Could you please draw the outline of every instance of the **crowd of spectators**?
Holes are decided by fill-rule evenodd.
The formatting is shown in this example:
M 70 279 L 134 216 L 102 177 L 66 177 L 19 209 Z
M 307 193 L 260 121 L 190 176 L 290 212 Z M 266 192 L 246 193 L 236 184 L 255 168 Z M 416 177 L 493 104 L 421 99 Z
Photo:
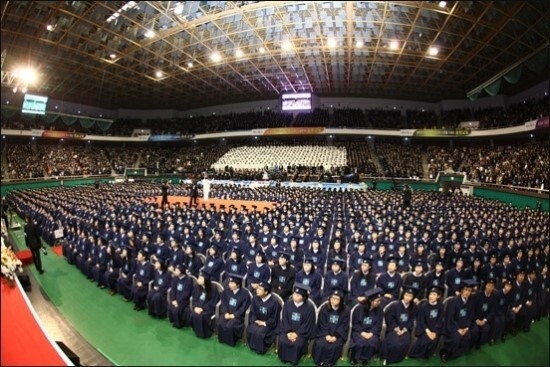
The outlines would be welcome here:
M 23 130 L 36 129 L 77 132 L 98 135 L 131 136 L 134 129 L 149 129 L 153 135 L 188 135 L 217 132 L 293 126 L 298 127 L 332 127 L 396 129 L 456 128 L 461 121 L 480 121 L 480 129 L 488 129 L 519 125 L 528 121 L 549 115 L 548 96 L 528 100 L 505 107 L 491 107 L 479 109 L 460 109 L 444 110 L 439 114 L 433 110 L 406 109 L 402 114 L 402 108 L 393 107 L 368 109 L 336 108 L 317 108 L 310 112 L 302 112 L 295 115 L 266 109 L 260 111 L 204 116 L 190 116 L 185 118 L 157 119 L 142 120 L 138 119 L 117 119 L 105 132 L 95 124 L 88 128 L 83 127 L 79 120 L 67 126 L 60 117 L 53 123 L 47 122 L 46 116 L 22 114 L 18 111 L 10 114 L 2 113 L 2 128 L 23 129 Z
M 124 173 L 125 168 L 147 168 L 148 174 L 177 174 L 199 176 L 208 171 L 211 177 L 229 179 L 265 179 L 266 171 L 269 179 L 309 181 L 319 179 L 321 175 L 340 176 L 354 174 L 373 177 L 428 178 L 434 179 L 439 171 L 462 171 L 467 173 L 468 181 L 548 189 L 549 159 L 550 142 L 544 141 L 489 146 L 461 145 L 452 148 L 438 145 L 428 146 L 405 144 L 377 140 L 373 145 L 363 141 L 341 141 L 327 142 L 324 138 L 309 140 L 271 140 L 221 141 L 205 143 L 191 143 L 174 147 L 128 146 L 106 146 L 84 145 L 2 144 L 2 178 L 25 179 L 41 177 L 54 177 Z M 303 145 L 345 150 L 346 158 L 343 164 L 333 165 L 313 162 L 309 163 L 294 159 L 276 164 L 266 164 L 254 168 L 233 166 L 228 164 L 213 168 L 214 164 L 231 149 L 248 146 L 260 149 L 266 146 L 293 149 Z M 424 172 L 422 164 L 423 154 L 426 160 L 428 172 Z M 260 162 L 252 156 L 249 163 Z
M 442 127 L 437 115 L 436 115 L 435 111 L 422 109 L 423 110 L 414 110 L 406 109 L 406 123 L 405 128 L 410 129 L 436 129 Z
M 487 183 L 492 183 L 506 185 L 548 189 L 548 182 L 550 162 L 549 154 L 550 152 L 550 143 L 546 141 L 501 146 L 477 147 L 478 148 L 468 149 L 468 154 L 464 161 L 462 170 L 467 172 L 469 180 L 476 182 Z
M 365 142 L 338 142 L 334 145 L 346 147 L 347 153 L 347 160 L 350 170 L 354 170 L 357 174 L 371 176 L 382 176 L 383 173 L 379 171 L 374 162 L 373 153 Z
M 15 144 L 8 146 L 7 151 L 8 177 L 12 179 L 21 179 L 41 177 L 53 177 L 111 174 L 111 167 L 107 158 L 102 149 L 92 149 L 82 146 L 37 145 L 35 144 Z
M 456 147 L 428 146 L 426 149 L 426 154 L 428 162 L 428 166 L 429 178 L 434 179 L 439 171 L 452 172 L 458 171 L 461 163 L 468 153 L 468 149 L 465 147 Z
M 542 97 L 537 99 L 529 99 L 519 103 L 511 105 L 506 108 L 494 108 L 478 109 L 473 111 L 474 120 L 479 120 L 480 124 L 480 128 L 485 129 L 497 128 L 521 125 L 526 122 L 550 115 L 549 108 L 548 97 Z
M 376 146 L 376 150 L 380 163 L 384 170 L 384 175 L 387 177 L 413 178 L 415 179 L 423 177 L 422 160 L 422 154 L 420 146 L 394 144 L 390 143 L 378 143 Z
M 366 119 L 364 112 L 360 109 L 343 108 L 334 109 L 334 121 L 331 125 L 335 127 L 344 128 L 367 128 Z
M 329 111 L 326 109 L 321 109 L 317 108 L 310 112 L 302 112 L 297 114 L 294 119 L 292 126 L 299 127 L 317 127 L 321 126 L 325 127 L 329 125 L 330 119 Z

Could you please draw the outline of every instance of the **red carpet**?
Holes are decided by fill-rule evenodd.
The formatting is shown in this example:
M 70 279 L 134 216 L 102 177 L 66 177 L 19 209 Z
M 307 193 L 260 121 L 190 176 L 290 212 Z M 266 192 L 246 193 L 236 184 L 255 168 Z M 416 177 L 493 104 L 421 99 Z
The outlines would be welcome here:
M 63 366 L 72 365 L 69 360 L 65 362 L 60 353 L 62 353 L 55 343 L 47 338 L 37 321 L 29 306 L 25 300 L 22 289 L 19 286 L 11 287 L 7 285 L 4 278 L 2 278 L 1 285 L 1 366 Z

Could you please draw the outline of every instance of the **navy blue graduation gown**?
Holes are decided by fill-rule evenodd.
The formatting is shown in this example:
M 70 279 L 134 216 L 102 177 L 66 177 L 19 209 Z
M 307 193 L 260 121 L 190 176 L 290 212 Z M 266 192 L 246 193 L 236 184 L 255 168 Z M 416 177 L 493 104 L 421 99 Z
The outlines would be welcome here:
M 190 277 L 183 275 L 180 277 L 173 277 L 171 281 L 169 292 L 168 314 L 169 320 L 175 328 L 180 328 L 186 325 L 187 321 L 185 315 L 189 313 L 189 304 L 193 289 L 193 282 Z
M 364 274 L 359 270 L 359 271 L 354 272 L 353 276 L 352 276 L 350 284 L 351 298 L 352 305 L 357 303 L 357 298 L 364 295 L 365 291 L 369 290 L 374 288 L 375 282 L 375 278 L 371 271 L 370 273 Z
M 302 270 L 296 274 L 295 283 L 303 284 L 310 287 L 311 291 L 309 297 L 316 305 L 320 304 L 322 299 L 321 294 L 321 288 L 323 279 L 320 273 L 315 270 L 307 274 Z
M 288 298 L 292 294 L 292 289 L 294 285 L 296 272 L 294 268 L 289 265 L 284 269 L 278 264 L 273 267 L 272 272 L 272 281 L 271 279 L 272 292 L 277 293 L 283 300 Z
M 317 365 L 324 363 L 331 365 L 335 365 L 337 361 L 342 355 L 342 348 L 348 337 L 350 320 L 350 311 L 345 305 L 340 311 L 327 307 L 330 302 L 320 309 L 318 317 L 316 338 L 313 347 L 312 354 L 313 358 Z M 329 335 L 337 338 L 336 342 L 330 343 L 325 338 Z
M 487 296 L 483 290 L 474 295 L 475 315 L 473 320 L 487 320 L 487 322 L 482 326 L 477 325 L 476 335 L 472 335 L 472 346 L 480 346 L 486 344 L 489 339 L 490 333 L 493 326 L 495 310 L 497 299 L 497 295 L 493 293 Z
M 514 316 L 511 310 L 511 306 L 513 295 L 512 289 L 506 294 L 502 288 L 496 293 L 494 319 L 489 338 L 495 340 L 500 339 L 505 331 L 507 324 L 509 325 L 514 321 Z
M 132 285 L 131 291 L 133 300 L 136 306 L 144 309 L 148 291 L 148 285 L 149 281 L 153 280 L 154 274 L 154 269 L 152 265 L 149 261 L 145 261 L 142 263 L 138 263 L 136 267 L 135 274 L 135 281 Z M 138 287 L 138 282 L 142 284 Z
M 307 353 L 308 341 L 314 336 L 316 325 L 315 309 L 313 305 L 305 300 L 298 308 L 293 300 L 288 300 L 283 307 L 281 323 L 281 328 L 279 336 L 279 342 L 278 355 L 280 360 L 284 362 L 289 362 L 296 365 L 302 356 Z M 288 338 L 287 333 L 294 332 L 299 335 L 295 342 L 291 342 Z
M 386 272 L 381 274 L 378 278 L 376 283 L 377 287 L 382 288 L 384 294 L 391 294 L 392 298 L 383 297 L 381 306 L 382 308 L 390 302 L 399 299 L 400 290 L 402 283 L 402 279 L 400 275 L 396 272 L 393 276 Z
M 166 271 L 160 272 L 155 270 L 154 274 L 154 278 L 151 290 L 149 290 L 147 297 L 148 311 L 151 316 L 162 317 L 166 317 L 167 301 L 167 291 L 170 285 L 171 281 L 171 274 Z
M 349 286 L 348 281 L 348 276 L 342 270 L 337 274 L 331 270 L 326 273 L 325 278 L 324 286 L 322 296 L 323 300 L 327 299 L 331 293 L 332 289 L 337 287 L 343 289 L 347 291 Z
M 253 283 L 257 283 L 261 281 L 269 283 L 271 276 L 271 268 L 265 263 L 259 266 L 255 263 L 253 263 L 248 266 L 247 275 L 247 285 L 249 286 Z
M 257 296 L 254 296 L 251 303 L 249 318 L 249 323 L 247 326 L 247 342 L 251 350 L 255 351 L 256 353 L 263 354 L 271 347 L 279 330 L 280 315 L 282 307 L 276 299 L 271 296 L 265 301 Z M 265 326 L 256 324 L 257 320 L 266 322 Z
M 447 305 L 445 316 L 445 326 L 444 331 L 445 341 L 443 351 L 447 354 L 447 359 L 451 359 L 459 357 L 470 350 L 472 336 L 475 326 L 473 322 L 475 314 L 474 302 L 471 296 L 466 303 L 464 303 L 461 296 L 456 296 L 455 298 L 451 299 Z M 469 331 L 462 337 L 457 330 L 462 328 L 469 328 Z
M 118 292 L 127 300 L 131 300 L 132 277 L 135 272 L 137 265 L 137 260 L 131 259 L 126 258 L 121 261 L 121 266 L 119 271 L 120 275 L 116 282 L 116 287 Z
M 192 298 L 192 307 L 190 307 L 188 317 L 186 318 L 196 334 L 200 338 L 209 338 L 213 332 L 213 321 L 215 314 L 216 305 L 220 299 L 220 295 L 216 287 L 212 286 L 211 292 L 208 296 L 204 288 L 196 284 L 193 289 Z M 197 307 L 203 310 L 199 313 L 195 312 Z
M 444 308 L 442 303 L 438 302 L 434 305 L 429 304 L 427 301 L 421 304 L 417 312 L 415 334 L 417 338 L 409 354 L 409 357 L 416 358 L 429 358 L 434 353 L 436 349 L 443 331 L 444 321 Z M 436 334 L 435 340 L 432 340 L 427 336 L 426 329 L 428 329 Z
M 358 305 L 352 316 L 352 331 L 350 344 L 351 356 L 351 360 L 358 361 L 364 361 L 368 362 L 379 350 L 380 346 L 380 340 L 384 314 L 381 308 L 379 307 L 373 309 L 365 310 L 364 305 Z M 367 339 L 361 335 L 363 332 L 372 334 L 371 338 Z
M 390 363 L 401 362 L 405 357 L 410 347 L 411 339 L 411 333 L 414 325 L 415 313 L 414 306 L 412 303 L 406 308 L 402 301 L 399 301 L 390 307 L 385 316 L 386 320 L 387 328 L 386 334 L 381 346 L 380 358 Z M 394 329 L 397 327 L 408 330 L 405 333 L 399 336 Z
M 210 276 L 213 281 L 219 281 L 220 275 L 223 270 L 224 265 L 224 261 L 218 256 L 213 257 L 209 256 L 206 259 L 204 266 L 204 270 L 206 270 L 210 275 Z
M 244 318 L 246 310 L 249 308 L 251 301 L 249 292 L 246 289 L 240 288 L 235 293 L 229 289 L 224 290 L 221 295 L 221 304 L 219 318 L 217 322 L 218 338 L 220 342 L 233 346 L 242 336 L 244 328 Z M 225 319 L 224 315 L 227 313 L 234 315 L 235 319 Z

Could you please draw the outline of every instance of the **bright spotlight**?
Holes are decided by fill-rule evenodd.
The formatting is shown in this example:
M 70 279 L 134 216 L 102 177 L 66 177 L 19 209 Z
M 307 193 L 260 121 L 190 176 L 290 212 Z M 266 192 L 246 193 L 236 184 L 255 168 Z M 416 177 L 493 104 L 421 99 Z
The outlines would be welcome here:
M 192 68 L 194 66 L 193 62 L 189 61 L 187 64 L 188 69 L 189 68 Z
M 399 48 L 399 42 L 394 40 L 390 42 L 389 45 L 390 50 L 398 50 Z
M 281 44 L 281 48 L 285 51 L 288 51 L 292 49 L 293 48 L 293 44 L 289 41 L 287 41 L 289 40 L 285 41 Z
M 242 58 L 244 56 L 244 52 L 240 49 L 237 49 L 235 52 L 236 57 L 238 58 Z
M 447 4 L 446 1 L 441 1 L 438 3 L 439 7 L 443 8 L 446 7 Z
M 266 52 L 266 50 L 262 45 L 259 49 L 259 52 L 262 54 Z
M 158 70 L 155 72 L 155 76 L 158 78 L 161 78 L 163 75 L 162 71 Z
M 439 51 L 437 47 L 436 47 L 433 46 L 428 49 L 428 55 L 432 56 L 436 56 L 437 55 Z
M 331 37 L 329 38 L 328 39 L 327 44 L 329 48 L 335 48 L 337 45 L 337 40 L 335 38 Z
M 220 53 L 216 51 L 212 53 L 210 57 L 213 62 L 220 62 L 222 59 L 222 57 Z
M 145 34 L 145 37 L 148 38 L 152 38 L 156 35 L 155 34 L 152 30 L 148 30 Z
M 364 42 L 361 40 L 357 40 L 356 43 L 356 48 L 360 48 L 364 46 Z

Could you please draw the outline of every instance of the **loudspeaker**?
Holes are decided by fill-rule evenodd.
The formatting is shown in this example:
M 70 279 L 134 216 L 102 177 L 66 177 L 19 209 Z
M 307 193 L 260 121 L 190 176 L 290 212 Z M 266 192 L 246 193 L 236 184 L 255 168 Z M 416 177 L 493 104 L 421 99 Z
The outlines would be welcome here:
M 79 356 L 74 353 L 71 349 L 62 342 L 60 341 L 56 341 L 56 343 L 69 359 L 75 366 L 81 366 Z

